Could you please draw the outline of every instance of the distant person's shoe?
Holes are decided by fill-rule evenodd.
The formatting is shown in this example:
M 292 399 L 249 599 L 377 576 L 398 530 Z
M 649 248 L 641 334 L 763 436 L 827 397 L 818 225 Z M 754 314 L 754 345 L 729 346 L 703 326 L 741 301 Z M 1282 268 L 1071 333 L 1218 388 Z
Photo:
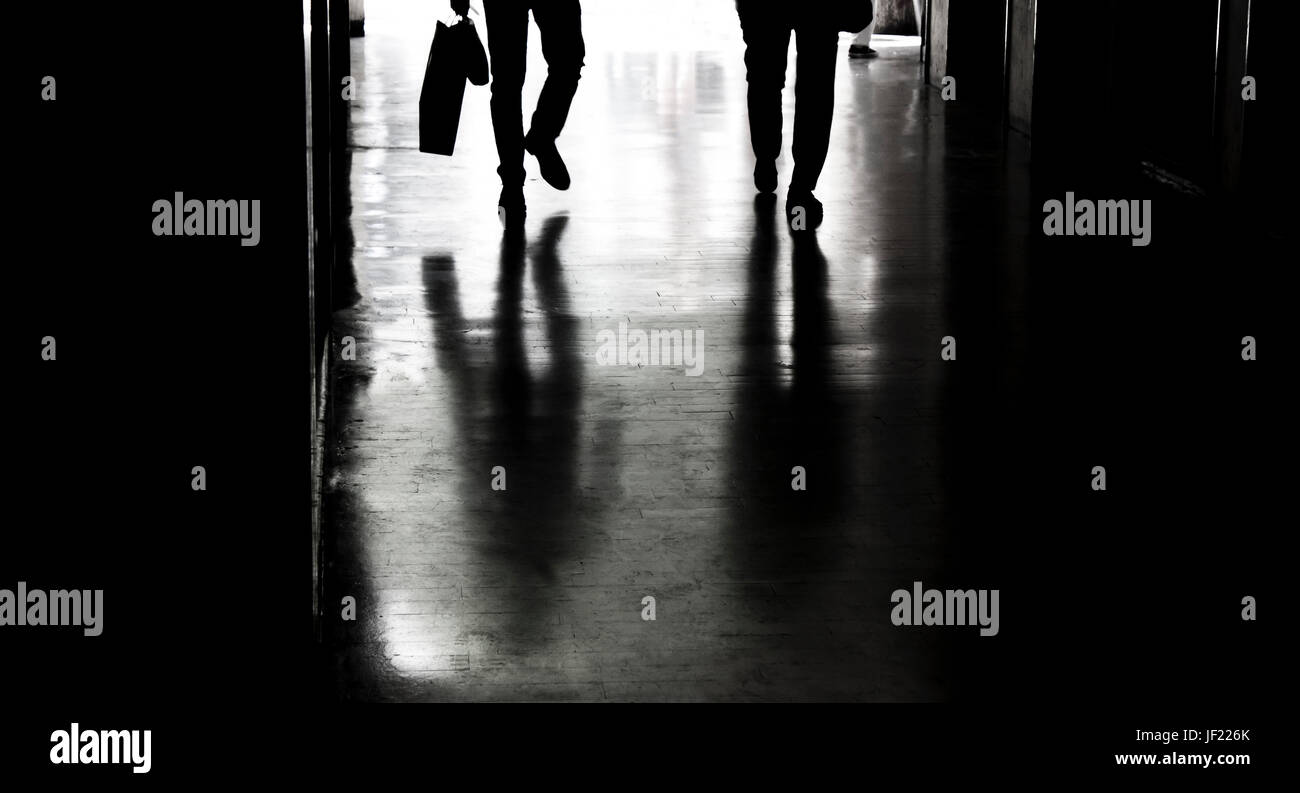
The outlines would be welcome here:
M 537 158 L 543 179 L 554 188 L 560 190 L 567 190 L 571 183 L 570 175 L 557 149 L 554 141 L 539 141 L 533 138 L 531 134 L 524 139 L 525 150 L 532 154 Z
M 762 193 L 771 193 L 775 191 L 777 187 L 777 172 L 776 165 L 774 160 L 759 160 L 756 164 L 754 170 L 754 182 L 758 191 Z
M 503 187 L 498 203 L 498 216 L 503 227 L 507 229 L 518 229 L 523 227 L 526 216 L 526 207 L 522 187 Z
M 874 49 L 866 45 L 852 44 L 849 49 L 849 57 L 854 58 L 874 58 L 878 56 L 878 52 Z
M 810 192 L 798 192 L 792 191 L 788 194 L 786 209 L 787 220 L 792 231 L 800 231 L 816 229 L 820 226 L 824 218 L 824 211 L 822 203 Z

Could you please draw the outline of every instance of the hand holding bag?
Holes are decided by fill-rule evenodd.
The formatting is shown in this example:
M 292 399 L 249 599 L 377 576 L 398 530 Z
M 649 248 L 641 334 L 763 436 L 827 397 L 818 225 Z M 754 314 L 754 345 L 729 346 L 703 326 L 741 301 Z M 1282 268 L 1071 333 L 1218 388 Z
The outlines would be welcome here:
M 454 150 L 467 78 L 474 85 L 484 85 L 489 81 L 487 57 L 474 25 L 462 12 L 452 25 L 438 21 L 428 58 L 419 101 L 419 151 L 450 156 Z M 467 11 L 468 2 L 463 2 L 460 9 Z
M 489 73 L 487 56 L 476 30 L 474 23 L 469 18 L 470 0 L 451 0 L 450 4 L 453 12 L 458 18 L 455 24 L 449 27 L 459 51 L 458 55 L 462 59 L 467 77 L 471 84 L 478 86 L 487 85 Z

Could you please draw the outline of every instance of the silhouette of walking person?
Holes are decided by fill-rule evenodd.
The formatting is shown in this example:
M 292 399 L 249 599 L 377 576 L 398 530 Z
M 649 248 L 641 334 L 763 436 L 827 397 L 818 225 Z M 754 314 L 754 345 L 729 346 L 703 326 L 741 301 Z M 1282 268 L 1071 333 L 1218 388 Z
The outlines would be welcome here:
M 543 180 L 557 189 L 566 190 L 570 185 L 570 175 L 556 147 L 556 140 L 564 127 L 577 86 L 585 55 L 585 47 L 581 31 L 580 0 L 484 0 L 492 78 L 490 105 L 502 186 L 498 207 L 506 226 L 521 227 L 526 214 L 523 185 L 525 179 L 524 150 L 536 156 Z M 529 10 L 541 34 L 542 52 L 547 64 L 547 73 L 527 135 L 523 130 L 522 91 L 525 75 Z
M 796 40 L 796 107 L 792 151 L 795 166 L 787 195 L 787 218 L 792 220 L 801 213 L 805 228 L 816 228 L 823 219 L 823 207 L 813 194 L 827 157 L 834 102 L 834 80 L 838 49 L 838 32 L 834 24 L 813 13 L 800 13 L 770 0 L 735 0 L 746 48 L 747 99 L 752 145 L 756 159 L 754 171 L 755 187 L 764 194 L 777 190 L 776 162 L 782 147 L 782 93 L 785 83 L 789 44 L 792 32 Z

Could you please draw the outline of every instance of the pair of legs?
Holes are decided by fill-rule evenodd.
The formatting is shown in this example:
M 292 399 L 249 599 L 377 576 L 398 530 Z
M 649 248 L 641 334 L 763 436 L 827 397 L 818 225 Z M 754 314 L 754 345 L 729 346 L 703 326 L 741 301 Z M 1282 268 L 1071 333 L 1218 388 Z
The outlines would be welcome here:
M 495 140 L 500 164 L 497 170 L 503 185 L 502 208 L 522 210 L 522 186 L 525 178 L 524 161 L 525 146 L 538 157 L 545 179 L 561 189 L 568 188 L 568 175 L 554 145 L 565 124 L 578 83 L 585 55 L 579 0 L 484 0 L 492 75 L 491 92 L 491 111 Z M 526 137 L 523 129 L 522 92 L 525 74 L 530 9 L 541 34 L 543 54 L 547 64 L 547 75 Z
M 796 105 L 793 147 L 794 169 L 790 189 L 791 199 L 810 200 L 827 158 L 834 103 L 834 80 L 838 49 L 838 31 L 808 15 L 801 17 L 785 7 L 766 0 L 736 0 L 746 48 L 747 98 L 752 145 L 756 159 L 755 184 L 761 192 L 770 192 L 776 189 L 775 162 L 782 149 L 782 93 L 785 83 L 789 45 L 792 33 L 796 42 Z

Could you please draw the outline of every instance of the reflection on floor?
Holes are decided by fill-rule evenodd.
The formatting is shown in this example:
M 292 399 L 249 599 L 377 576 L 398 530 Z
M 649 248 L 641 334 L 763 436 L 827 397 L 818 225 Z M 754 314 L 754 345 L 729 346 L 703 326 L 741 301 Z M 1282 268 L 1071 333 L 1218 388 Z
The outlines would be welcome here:
M 978 478 L 979 455 L 965 452 L 1012 364 L 974 347 L 1012 349 L 1016 284 L 1013 274 L 1023 241 L 1004 225 L 1024 189 L 1022 155 L 1005 156 L 995 119 L 958 118 L 922 80 L 915 53 L 850 62 L 842 40 L 831 156 L 819 189 L 828 218 L 817 236 L 793 241 L 776 203 L 753 196 L 739 31 L 729 4 L 705 13 L 681 2 L 655 6 L 690 9 L 689 26 L 620 4 L 585 3 L 587 62 L 569 126 L 559 142 L 573 176 L 573 189 L 560 194 L 542 183 L 530 158 L 528 223 L 523 239 L 504 238 L 495 211 L 497 184 L 486 89 L 469 89 L 454 158 L 416 152 L 416 104 L 430 24 L 389 3 L 371 2 L 366 37 L 352 42 L 360 95 L 353 106 L 351 185 L 355 301 L 335 312 L 335 338 L 356 338 L 356 361 L 338 360 L 333 385 L 332 463 L 327 473 L 326 630 L 341 698 L 396 700 L 933 700 L 952 696 L 951 636 L 891 626 L 889 593 L 916 580 L 943 582 L 976 519 L 962 498 Z M 982 375 L 939 360 L 942 336 L 969 341 Z M 627 364 L 642 331 L 668 341 L 658 365 Z M 534 30 L 525 106 L 531 108 L 544 68 Z M 347 595 L 357 599 L 355 622 L 330 612 Z M 783 189 L 789 177 L 788 153 L 780 162 Z

